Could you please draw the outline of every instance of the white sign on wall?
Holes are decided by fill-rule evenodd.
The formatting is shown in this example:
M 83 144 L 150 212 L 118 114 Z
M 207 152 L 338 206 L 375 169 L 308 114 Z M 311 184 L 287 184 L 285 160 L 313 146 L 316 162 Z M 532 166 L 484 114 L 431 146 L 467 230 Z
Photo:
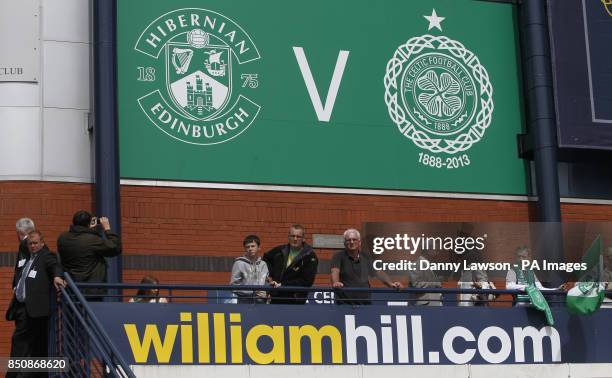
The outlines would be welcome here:
M 40 0 L 0 0 L 0 82 L 38 82 L 40 67 L 39 55 L 40 45 Z

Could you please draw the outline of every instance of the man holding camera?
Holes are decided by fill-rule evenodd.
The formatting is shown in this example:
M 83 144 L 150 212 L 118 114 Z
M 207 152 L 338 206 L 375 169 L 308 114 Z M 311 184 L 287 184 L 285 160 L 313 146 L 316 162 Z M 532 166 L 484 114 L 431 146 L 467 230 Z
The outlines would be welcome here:
M 108 218 L 104 217 L 99 218 L 99 224 L 97 219 L 87 212 L 82 210 L 74 214 L 73 221 L 69 231 L 62 233 L 58 239 L 57 245 L 62 265 L 65 271 L 69 273 L 76 282 L 101 283 L 106 282 L 107 270 L 106 257 L 115 257 L 121 253 L 121 242 L 119 236 L 111 230 Z M 101 301 L 103 297 L 90 297 L 94 295 L 101 295 L 105 294 L 105 289 L 87 289 L 82 292 L 88 296 L 87 300 L 96 301 Z

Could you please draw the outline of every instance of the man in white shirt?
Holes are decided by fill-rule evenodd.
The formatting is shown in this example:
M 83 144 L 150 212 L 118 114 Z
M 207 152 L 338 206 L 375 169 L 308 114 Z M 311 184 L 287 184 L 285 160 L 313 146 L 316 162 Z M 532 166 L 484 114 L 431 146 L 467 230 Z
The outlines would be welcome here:
M 524 292 L 515 296 L 514 301 L 514 306 L 526 306 L 530 305 L 530 299 L 525 290 L 531 281 L 533 282 L 538 289 L 542 291 L 551 290 L 556 290 L 559 288 L 547 288 L 543 287 L 533 270 L 525 270 L 521 269 L 521 261 L 530 260 L 530 252 L 528 246 L 519 246 L 515 252 L 518 261 L 511 270 L 507 271 L 506 282 L 506 290 L 516 290 Z

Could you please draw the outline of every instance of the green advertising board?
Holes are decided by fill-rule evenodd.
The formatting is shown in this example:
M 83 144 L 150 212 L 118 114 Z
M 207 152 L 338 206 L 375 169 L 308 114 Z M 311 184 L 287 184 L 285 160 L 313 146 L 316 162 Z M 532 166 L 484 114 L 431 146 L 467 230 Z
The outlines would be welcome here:
M 515 12 L 512 4 L 470 0 L 332 0 L 287 1 L 207 0 L 117 0 L 118 107 L 119 111 L 121 178 L 208 182 L 241 183 L 525 195 L 528 191 L 529 181 L 527 166 L 516 154 L 516 135 L 524 131 Z

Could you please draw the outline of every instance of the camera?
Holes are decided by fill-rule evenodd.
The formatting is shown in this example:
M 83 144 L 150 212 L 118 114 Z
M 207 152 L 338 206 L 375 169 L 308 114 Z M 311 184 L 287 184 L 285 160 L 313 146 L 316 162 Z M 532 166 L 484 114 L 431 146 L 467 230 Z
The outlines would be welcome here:
M 98 224 L 98 218 L 96 217 L 92 217 L 90 223 L 90 227 L 92 228 L 97 226 Z

